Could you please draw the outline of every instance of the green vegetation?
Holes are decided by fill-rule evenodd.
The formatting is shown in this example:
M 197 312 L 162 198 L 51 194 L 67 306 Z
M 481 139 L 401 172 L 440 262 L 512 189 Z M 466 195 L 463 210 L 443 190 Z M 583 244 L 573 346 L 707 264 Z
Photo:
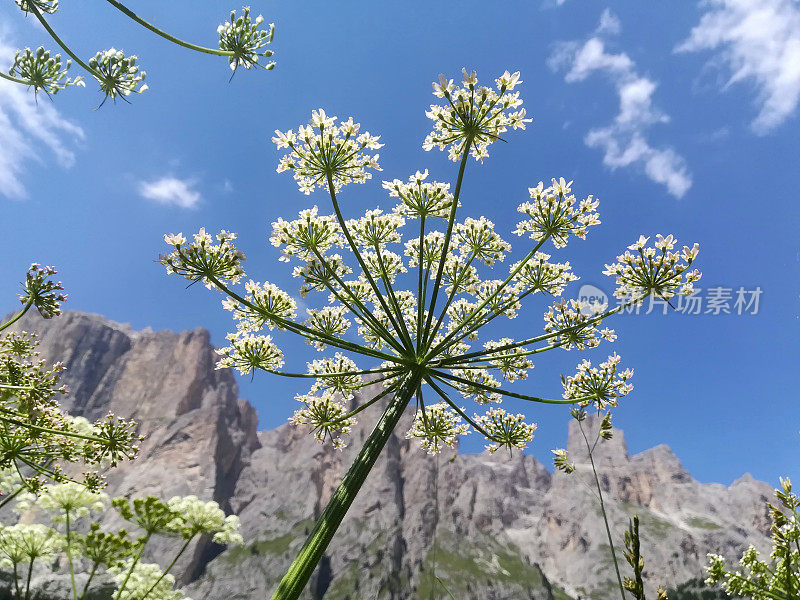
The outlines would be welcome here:
M 698 517 L 694 517 L 688 520 L 688 525 L 692 527 L 700 529 L 713 530 L 717 530 L 722 528 L 722 526 L 712 521 Z
M 730 598 L 723 590 L 716 587 L 711 587 L 706 584 L 702 578 L 697 578 L 688 581 L 668 591 L 668 596 L 670 600 L 729 600 Z

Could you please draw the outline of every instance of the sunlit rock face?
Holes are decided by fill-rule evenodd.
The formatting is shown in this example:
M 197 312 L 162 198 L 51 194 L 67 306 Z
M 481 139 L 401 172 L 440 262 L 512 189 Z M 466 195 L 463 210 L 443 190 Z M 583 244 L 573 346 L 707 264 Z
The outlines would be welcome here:
M 69 312 L 48 322 L 33 316 L 21 320 L 14 328 L 40 331 L 42 357 L 68 366 L 63 379 L 72 389 L 65 406 L 93 420 L 109 411 L 138 421 L 147 437 L 138 460 L 109 474 L 111 495 L 190 494 L 215 501 L 241 517 L 245 545 L 224 550 L 203 539 L 177 568 L 193 599 L 261 600 L 274 588 L 377 419 L 381 406 L 365 410 L 346 450 L 336 451 L 289 425 L 257 433 L 257 417 L 251 405 L 241 399 L 230 371 L 214 369 L 215 356 L 206 330 L 180 333 L 137 331 L 95 315 Z M 319 600 L 426 599 L 447 597 L 438 576 L 459 600 L 558 600 L 614 597 L 615 576 L 583 438 L 575 422 L 570 422 L 566 447 L 577 467 L 574 474 L 551 473 L 532 456 L 504 453 L 429 457 L 403 437 L 412 417 L 410 413 L 389 441 L 328 551 L 303 598 Z M 700 576 L 708 551 L 736 560 L 748 544 L 767 550 L 768 519 L 765 508 L 772 487 L 747 475 L 728 486 L 697 483 L 664 444 L 629 457 L 622 432 L 615 429 L 613 439 L 598 443 L 595 459 L 620 561 L 622 534 L 634 512 L 640 516 L 646 580 L 651 595 L 658 584 L 671 588 Z M 590 437 L 600 423 L 590 416 L 583 425 Z

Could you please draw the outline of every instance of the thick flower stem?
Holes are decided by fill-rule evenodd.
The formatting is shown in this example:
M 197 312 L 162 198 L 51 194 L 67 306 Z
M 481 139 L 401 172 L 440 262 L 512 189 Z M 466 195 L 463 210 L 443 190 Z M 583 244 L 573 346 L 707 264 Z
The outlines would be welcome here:
M 365 480 L 416 391 L 420 378 L 411 375 L 401 386 L 388 406 L 374 429 L 365 442 L 358 455 L 326 507 L 318 519 L 310 535 L 273 594 L 270 600 L 295 600 L 299 597 L 348 510 L 363 485 Z

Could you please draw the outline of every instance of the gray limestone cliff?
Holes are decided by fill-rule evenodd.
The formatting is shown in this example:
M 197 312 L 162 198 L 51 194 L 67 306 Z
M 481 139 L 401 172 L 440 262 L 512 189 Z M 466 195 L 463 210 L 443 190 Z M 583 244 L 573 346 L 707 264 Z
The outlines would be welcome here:
M 195 600 L 254 600 L 266 597 L 289 564 L 380 413 L 378 405 L 365 410 L 346 450 L 335 451 L 288 425 L 257 433 L 257 415 L 250 404 L 240 399 L 232 373 L 214 369 L 215 356 L 205 329 L 182 333 L 137 331 L 95 315 L 70 312 L 47 322 L 31 315 L 14 327 L 41 332 L 41 354 L 50 361 L 61 360 L 68 367 L 63 379 L 72 390 L 64 406 L 74 413 L 97 419 L 108 411 L 137 420 L 147 437 L 138 460 L 110 473 L 110 494 L 193 494 L 216 501 L 241 517 L 245 545 L 223 550 L 204 540 L 194 548 L 177 573 Z M 388 443 L 304 595 L 305 600 L 419 599 L 447 596 L 433 576 L 438 576 L 459 600 L 558 600 L 614 597 L 615 577 L 583 440 L 575 422 L 570 422 L 567 448 L 577 468 L 575 474 L 551 473 L 532 456 L 506 453 L 428 457 L 403 436 L 411 417 L 410 413 Z M 708 551 L 736 560 L 748 543 L 766 549 L 768 529 L 766 506 L 772 487 L 746 475 L 729 486 L 697 483 L 665 445 L 629 457 L 622 432 L 615 429 L 613 439 L 599 444 L 595 457 L 614 534 L 619 541 L 631 515 L 640 514 L 648 587 L 673 587 L 700 576 Z M 599 424 L 591 417 L 583 424 L 589 433 Z

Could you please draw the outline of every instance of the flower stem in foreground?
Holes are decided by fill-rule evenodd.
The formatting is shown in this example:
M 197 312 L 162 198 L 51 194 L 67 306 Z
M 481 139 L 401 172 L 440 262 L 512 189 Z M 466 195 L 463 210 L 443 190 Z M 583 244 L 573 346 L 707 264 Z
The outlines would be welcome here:
M 361 487 L 417 389 L 419 378 L 412 375 L 402 384 L 363 446 L 344 478 L 319 518 L 304 545 L 284 576 L 272 596 L 272 600 L 295 600 L 299 597 Z
M 612 536 L 608 520 L 599 479 L 593 457 L 594 446 L 590 445 L 589 441 L 584 431 L 582 422 L 578 421 L 579 427 L 587 448 L 589 458 L 598 494 L 598 497 L 610 547 L 610 549 L 614 565 L 619 588 L 622 600 L 626 600 L 624 589 Z

